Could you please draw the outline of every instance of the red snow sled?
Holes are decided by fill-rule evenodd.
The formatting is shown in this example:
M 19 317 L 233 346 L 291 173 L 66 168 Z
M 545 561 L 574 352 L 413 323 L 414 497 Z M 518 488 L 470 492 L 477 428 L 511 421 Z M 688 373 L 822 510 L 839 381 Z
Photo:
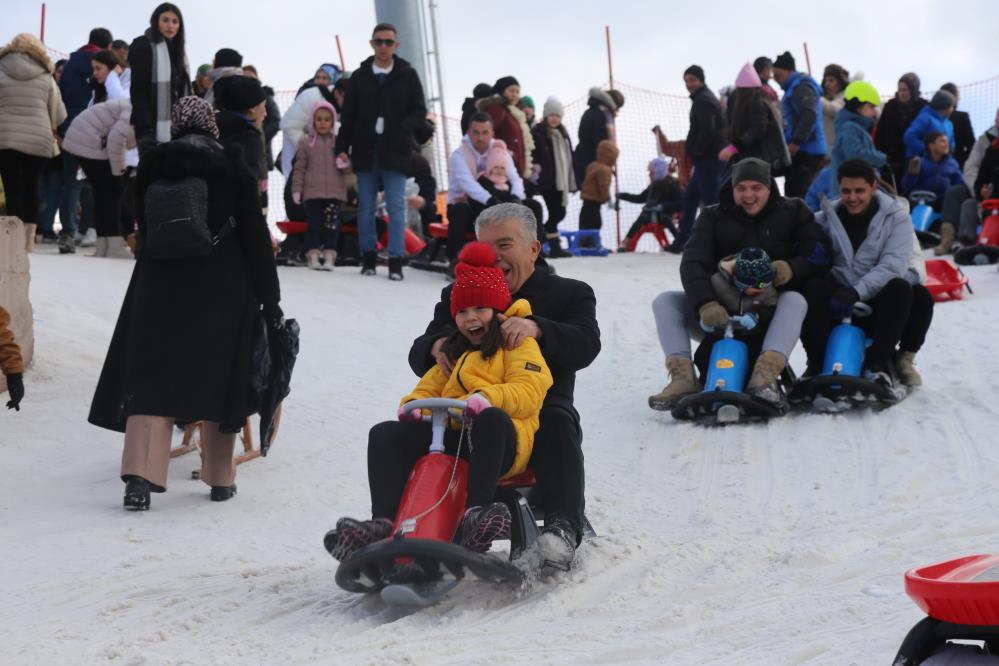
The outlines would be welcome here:
M 921 663 L 953 640 L 981 641 L 983 645 L 978 654 L 999 655 L 999 555 L 974 555 L 910 570 L 905 575 L 905 591 L 928 616 L 918 623 L 907 635 L 894 662 L 895 666 L 914 666 Z
M 982 210 L 983 220 L 976 244 L 959 248 L 954 255 L 955 263 L 962 265 L 978 265 L 993 264 L 999 262 L 999 199 L 988 199 L 982 202 Z
M 925 285 L 932 295 L 935 301 L 961 300 L 965 288 L 969 293 L 973 293 L 970 287 L 968 279 L 958 267 L 943 259 L 932 259 L 926 261 L 926 267 L 927 277 Z
M 335 575 L 336 584 L 348 591 L 362 593 L 380 592 L 383 600 L 388 604 L 425 606 L 434 603 L 469 574 L 486 582 L 520 585 L 525 581 L 524 571 L 513 562 L 537 541 L 540 534 L 535 513 L 530 500 L 534 483 L 533 473 L 528 472 L 500 483 L 495 498 L 507 504 L 512 516 L 510 554 L 508 560 L 494 554 L 475 552 L 453 542 L 464 512 L 467 493 L 467 461 L 444 453 L 443 438 L 450 417 L 461 418 L 465 407 L 464 401 L 440 398 L 411 401 L 404 406 L 405 411 L 416 409 L 430 410 L 433 435 L 429 453 L 417 462 L 407 483 L 394 524 L 392 536 L 359 549 L 340 563 Z

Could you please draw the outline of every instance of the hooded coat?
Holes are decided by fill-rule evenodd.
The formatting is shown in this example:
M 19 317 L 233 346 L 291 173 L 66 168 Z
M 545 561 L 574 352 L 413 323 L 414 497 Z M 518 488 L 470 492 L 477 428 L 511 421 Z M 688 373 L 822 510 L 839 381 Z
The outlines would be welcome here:
M 835 125 L 835 141 L 832 146 L 831 157 L 831 172 L 836 179 L 838 166 L 844 161 L 857 158 L 865 160 L 878 170 L 887 163 L 887 156 L 882 152 L 876 149 L 870 133 L 874 126 L 874 119 L 863 116 L 854 112 L 847 108 L 842 108 L 836 116 Z
M 314 127 L 312 133 L 301 138 L 298 145 L 291 178 L 293 192 L 301 193 L 303 201 L 314 199 L 335 199 L 343 202 L 347 200 L 347 190 L 345 180 L 341 171 L 337 168 L 334 150 L 335 138 L 332 132 L 325 135 L 316 134 Z M 329 102 L 319 102 L 313 112 L 313 120 L 317 112 L 324 109 L 332 113 L 335 125 L 336 113 Z
M 509 104 L 505 98 L 499 95 L 494 95 L 477 102 L 477 109 L 489 115 L 492 120 L 495 138 L 504 141 L 508 149 L 511 153 L 518 172 L 522 177 L 530 177 L 532 162 L 531 157 L 535 147 L 534 139 L 527 126 L 526 119 L 522 111 Z
M 435 364 L 421 379 L 412 392 L 401 399 L 400 406 L 413 400 L 436 397 L 466 400 L 474 393 L 480 393 L 495 407 L 501 409 L 511 417 L 517 436 L 515 457 L 510 469 L 505 471 L 501 479 L 513 477 L 525 471 L 532 453 L 535 434 L 539 428 L 540 411 L 553 380 L 552 375 L 535 339 L 527 336 L 517 348 L 509 351 L 502 347 L 487 360 L 478 349 L 468 350 L 458 358 L 449 377 Z M 531 306 L 526 300 L 521 299 L 514 302 L 505 312 L 506 317 L 531 317 Z
M 141 161 L 137 176 L 138 256 L 92 403 L 89 423 L 123 433 L 128 416 L 137 415 L 170 416 L 182 421 L 208 420 L 220 422 L 222 432 L 237 432 L 258 406 L 250 381 L 254 335 L 261 323 L 260 305 L 276 305 L 281 298 L 269 231 L 260 210 L 256 182 L 235 152 L 224 148 L 209 136 L 195 132 L 151 149 Z M 179 178 L 189 176 L 204 178 L 208 184 L 208 225 L 214 234 L 233 217 L 236 226 L 207 257 L 159 261 L 142 253 L 146 232 L 143 200 L 150 183 L 161 178 Z
M 267 178 L 266 161 L 262 133 L 250 119 L 239 113 L 227 110 L 223 110 L 216 113 L 216 121 L 220 134 L 220 141 L 224 146 L 238 148 L 243 161 L 251 173 L 258 181 Z
M 582 200 L 604 203 L 610 200 L 614 166 L 619 155 L 619 149 L 614 143 L 608 140 L 604 140 L 598 145 L 596 160 L 590 163 L 586 168 L 586 174 L 580 189 L 580 195 Z
M 64 66 L 58 85 L 67 113 L 66 119 L 59 129 L 60 136 L 64 136 L 71 122 L 84 110 L 88 107 L 93 95 L 93 89 L 91 85 L 92 69 L 91 61 L 93 54 L 101 50 L 101 47 L 92 44 L 88 44 L 71 53 Z
M 928 105 L 923 107 L 904 133 L 905 155 L 906 161 L 921 154 L 926 150 L 925 137 L 929 132 L 941 132 L 947 136 L 951 150 L 954 150 L 955 144 L 953 124 L 938 111 Z
M 127 98 L 113 100 L 96 104 L 77 116 L 70 125 L 62 144 L 63 151 L 76 156 L 96 160 L 109 160 L 112 175 L 119 175 L 125 172 L 127 151 L 136 146 L 134 130 L 129 121 L 131 112 L 131 101 Z
M 613 124 L 613 113 L 616 109 L 616 105 L 607 92 L 598 88 L 591 88 L 589 92 L 588 107 L 581 117 L 578 132 L 578 143 L 573 156 L 576 181 L 578 185 L 583 182 L 587 166 L 596 159 L 597 147 L 601 141 L 611 138 L 608 127 Z
M 793 289 L 810 277 L 816 269 L 808 260 L 822 240 L 822 231 L 815 222 L 813 214 L 801 199 L 782 197 L 775 181 L 771 182 L 769 199 L 762 211 L 756 216 L 749 216 L 734 200 L 731 179 L 722 184 L 719 196 L 719 204 L 704 208 L 694 224 L 690 238 L 684 248 L 680 269 L 681 280 L 689 303 L 696 312 L 703 304 L 716 299 L 710 280 L 720 261 L 748 247 L 759 247 L 769 255 L 772 261 L 785 260 L 792 269 L 792 280 L 778 289 Z
M 59 149 L 52 131 L 61 125 L 67 116 L 60 92 L 51 74 L 52 66 L 47 54 L 28 46 L 20 48 L 11 45 L 0 50 L 0 149 L 10 149 L 29 155 L 51 158 L 59 154 Z

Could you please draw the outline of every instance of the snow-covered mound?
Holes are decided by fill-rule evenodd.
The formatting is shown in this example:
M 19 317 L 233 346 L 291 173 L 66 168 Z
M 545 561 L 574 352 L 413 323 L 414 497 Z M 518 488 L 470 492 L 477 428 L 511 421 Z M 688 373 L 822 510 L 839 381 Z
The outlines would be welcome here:
M 151 512 L 125 514 L 118 471 L 123 437 L 86 424 L 88 407 L 132 266 L 130 262 L 48 254 L 32 257 L 37 346 L 21 413 L 0 413 L 0 562 L 1 662 L 15 664 L 480 663 L 889 664 L 907 629 L 922 616 L 901 589 L 904 569 L 964 554 L 999 551 L 994 473 L 999 461 L 994 432 L 999 418 L 999 362 L 995 342 L 999 278 L 993 266 L 967 269 L 976 295 L 938 307 L 926 347 L 918 359 L 927 385 L 887 412 L 823 416 L 795 414 L 765 425 L 703 428 L 648 410 L 646 396 L 661 389 L 666 379 L 649 305 L 658 291 L 679 286 L 676 256 L 642 254 L 558 261 L 559 272 L 591 282 L 597 294 L 604 349 L 594 365 L 579 375 L 576 396 L 585 431 L 588 514 L 600 536 L 582 547 L 575 570 L 522 591 L 464 583 L 438 606 L 407 614 L 337 589 L 331 581 L 335 563 L 322 548 L 322 536 L 339 515 L 364 515 L 368 509 L 365 451 L 367 428 L 395 414 L 396 401 L 417 381 L 405 362 L 410 342 L 428 322 L 443 282 L 440 276 L 409 270 L 402 284 L 362 277 L 350 267 L 330 273 L 281 268 L 284 311 L 302 323 L 302 353 L 278 438 L 270 457 L 240 466 L 238 497 L 224 504 L 209 503 L 207 487 L 189 477 L 197 464 L 191 455 L 173 460 L 168 494 L 153 496 Z

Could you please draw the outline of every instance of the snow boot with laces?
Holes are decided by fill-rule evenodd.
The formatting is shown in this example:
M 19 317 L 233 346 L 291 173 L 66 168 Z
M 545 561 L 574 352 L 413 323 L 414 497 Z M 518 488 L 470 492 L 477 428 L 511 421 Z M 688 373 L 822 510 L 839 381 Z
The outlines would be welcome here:
M 575 555 L 578 540 L 578 532 L 569 521 L 559 518 L 555 518 L 547 521 L 538 539 L 538 545 L 540 556 L 540 564 L 542 571 L 569 571 Z
M 921 376 L 914 366 L 914 362 L 916 353 L 907 351 L 899 351 L 896 356 L 895 360 L 896 370 L 900 380 L 905 385 L 909 387 L 921 386 L 923 382 Z
M 148 480 L 139 476 L 130 475 L 125 478 L 126 487 L 124 497 L 123 505 L 126 510 L 135 511 L 144 511 L 149 509 L 150 505 L 150 485 Z
M 324 538 L 324 545 L 327 551 L 337 560 L 342 561 L 350 556 L 357 550 L 372 543 L 387 538 L 392 532 L 393 522 L 386 518 L 379 518 L 363 521 L 345 517 L 338 521 L 335 528 L 327 533 Z
M 746 392 L 753 397 L 778 406 L 784 399 L 779 384 L 779 378 L 786 365 L 786 359 L 781 353 L 774 351 L 765 351 L 758 357 L 751 377 L 747 385 Z
M 493 541 L 497 539 L 509 539 L 512 520 L 510 511 L 506 504 L 499 502 L 495 502 L 484 507 L 471 507 L 466 510 L 459 527 L 460 543 L 463 547 L 482 553 L 488 551 Z
M 668 411 L 682 398 L 700 391 L 700 387 L 695 378 L 694 367 L 691 359 L 678 355 L 672 355 L 666 358 L 666 368 L 669 374 L 670 382 L 660 393 L 648 397 L 648 403 L 651 408 L 660 411 Z

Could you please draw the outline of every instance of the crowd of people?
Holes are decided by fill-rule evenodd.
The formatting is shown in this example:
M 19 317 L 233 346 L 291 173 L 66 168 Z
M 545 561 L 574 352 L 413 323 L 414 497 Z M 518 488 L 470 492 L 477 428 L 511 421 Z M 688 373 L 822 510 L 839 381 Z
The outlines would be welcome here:
M 274 330 L 284 325 L 273 242 L 266 224 L 268 172 L 277 167 L 287 178 L 283 197 L 290 219 L 305 222 L 305 233 L 282 243 L 277 259 L 328 272 L 354 253 L 363 275 L 376 275 L 381 243 L 391 281 L 402 281 L 408 230 L 422 236 L 446 214 L 450 277 L 427 331 L 413 342 L 409 364 L 422 381 L 405 399 L 438 394 L 468 400 L 470 415 L 490 424 L 471 463 L 475 480 L 460 539 L 478 551 L 509 529 L 509 516 L 488 497 L 497 479 L 533 467 L 542 488 L 547 534 L 564 547 L 568 567 L 584 526 L 582 432 L 573 401 L 575 373 L 591 364 L 601 349 L 592 288 L 557 275 L 546 260 L 567 257 L 558 232 L 575 192 L 582 199 L 578 228 L 599 231 L 619 153 L 615 120 L 626 102 L 620 91 L 591 88 L 574 140 L 561 100 L 550 95 L 539 112 L 513 75 L 477 85 L 462 107 L 462 142 L 448 158 L 447 210 L 437 211 L 437 184 L 422 151 L 435 132 L 417 71 L 398 55 L 399 36 L 392 24 L 376 24 L 370 39 L 372 54 L 351 73 L 324 62 L 301 87 L 283 117 L 256 69 L 232 48 L 219 48 L 212 62 L 188 72 L 183 15 L 175 4 L 157 6 L 146 30 L 128 45 L 100 27 L 67 60 L 52 63 L 41 41 L 19 34 L 0 53 L 0 167 L 9 211 L 67 254 L 92 237 L 98 256 L 133 255 L 138 259 L 92 403 L 90 422 L 125 434 L 122 470 L 127 508 L 149 509 L 151 492 L 164 492 L 173 424 L 208 421 L 202 477 L 216 501 L 234 494 L 233 435 L 258 407 L 247 389 L 257 321 Z M 709 351 L 733 315 L 741 318 L 754 361 L 746 391 L 759 401 L 780 401 L 778 379 L 800 337 L 807 353 L 806 377 L 819 373 L 830 328 L 860 301 L 873 307 L 865 375 L 886 385 L 922 383 L 914 361 L 931 325 L 933 306 L 904 196 L 915 189 L 932 191 L 943 218 L 939 255 L 973 239 L 982 200 L 991 196 L 999 179 L 999 144 L 994 126 L 976 140 L 967 115 L 957 111 L 958 89 L 949 83 L 925 100 L 915 73 L 901 75 L 895 96 L 883 105 L 875 87 L 832 63 L 817 82 L 785 52 L 747 62 L 717 96 L 698 64 L 682 72 L 691 101 L 689 130 L 683 142 L 669 142 L 656 127 L 665 153 L 650 160 L 645 190 L 618 198 L 643 205 L 619 251 L 627 251 L 644 226 L 661 225 L 672 234 L 684 290 L 662 293 L 652 304 L 670 383 L 648 403 L 662 411 L 699 389 Z M 327 539 L 339 557 L 385 534 L 404 481 L 430 430 L 402 410 L 398 421 L 374 427 L 368 455 L 383 468 L 371 475 L 373 519 L 342 519 Z M 23 395 L 18 362 L 4 364 L 15 407 Z M 79 215 L 82 183 L 93 193 L 90 214 Z M 274 156 L 270 145 L 280 130 L 282 151 Z M 463 247 L 475 238 L 493 248 Z

